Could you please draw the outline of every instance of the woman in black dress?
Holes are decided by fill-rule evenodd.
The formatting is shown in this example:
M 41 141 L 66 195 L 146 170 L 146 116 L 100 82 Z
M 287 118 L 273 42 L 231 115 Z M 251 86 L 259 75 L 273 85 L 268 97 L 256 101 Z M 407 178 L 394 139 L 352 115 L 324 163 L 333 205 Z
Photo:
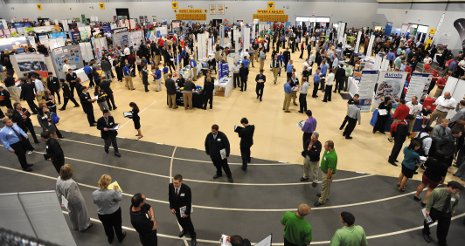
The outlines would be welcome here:
M 377 120 L 373 129 L 373 133 L 375 133 L 378 131 L 383 134 L 385 133 L 386 125 L 387 122 L 390 115 L 390 112 L 392 108 L 391 99 L 390 97 L 385 97 L 384 101 L 380 103 L 380 104 L 378 107 L 378 116 Z M 388 112 L 387 113 L 383 115 L 379 114 L 379 110 L 385 110 Z
M 139 109 L 136 103 L 132 102 L 130 102 L 129 105 L 132 109 L 131 108 L 132 117 L 133 123 L 134 121 L 134 126 L 138 133 L 136 136 L 139 138 L 137 139 L 141 139 L 143 136 L 141 132 L 141 129 L 140 118 L 138 114 L 139 113 Z

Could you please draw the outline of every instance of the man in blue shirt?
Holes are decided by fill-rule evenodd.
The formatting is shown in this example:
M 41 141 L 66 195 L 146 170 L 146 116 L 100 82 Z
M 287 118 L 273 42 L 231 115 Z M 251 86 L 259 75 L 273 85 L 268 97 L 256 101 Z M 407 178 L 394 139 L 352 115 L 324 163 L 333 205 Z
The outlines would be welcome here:
M 314 84 L 313 92 L 312 94 L 312 98 L 317 98 L 318 96 L 317 97 L 318 87 L 321 79 L 320 76 L 320 70 L 318 67 L 315 73 L 313 78 Z
M 195 57 L 191 57 L 190 62 L 189 61 L 193 74 L 193 81 L 197 81 L 197 63 L 194 58 Z
M 293 60 L 290 60 L 286 67 L 287 79 L 288 81 L 291 78 L 293 70 Z
M 283 105 L 283 111 L 284 109 L 286 113 L 289 113 L 289 106 L 291 101 L 292 95 L 292 89 L 291 84 L 290 86 L 291 81 L 289 78 L 286 83 L 284 85 L 284 89 L 285 97 Z
M 329 65 L 327 64 L 327 60 L 325 60 L 327 59 L 323 60 L 323 62 L 321 66 L 320 79 L 321 79 L 320 82 L 320 90 L 324 90 L 325 86 L 325 79 Z
M 126 63 L 124 67 L 123 68 L 123 74 L 125 81 L 125 87 L 130 90 L 134 90 L 133 82 L 132 80 L 131 73 L 131 69 L 129 63 Z
M 16 124 L 12 122 L 12 120 L 8 118 L 4 118 L 3 121 L 4 127 L 0 129 L 0 139 L 5 149 L 12 153 L 16 154 L 17 157 L 24 171 L 30 172 L 32 171 L 31 167 L 34 165 L 27 163 L 26 153 L 31 154 L 34 149 L 27 138 L 27 134 Z

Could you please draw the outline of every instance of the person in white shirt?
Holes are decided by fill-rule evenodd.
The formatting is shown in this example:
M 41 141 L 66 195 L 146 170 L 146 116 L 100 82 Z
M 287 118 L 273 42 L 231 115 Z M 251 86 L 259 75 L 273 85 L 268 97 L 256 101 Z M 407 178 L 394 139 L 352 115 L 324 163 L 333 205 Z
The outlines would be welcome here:
M 456 108 L 456 100 L 451 96 L 450 92 L 445 92 L 443 96 L 438 97 L 434 103 L 435 106 L 436 104 L 436 108 L 432 113 L 430 119 L 430 123 L 436 121 L 436 125 L 437 124 L 442 121 L 442 119 L 446 118 L 449 111 Z
M 123 51 L 123 52 L 125 56 L 129 56 L 131 52 L 130 51 L 130 47 L 129 49 L 128 45 L 126 45 L 124 50 Z
M 331 68 L 329 73 L 326 77 L 326 81 L 325 90 L 324 96 L 322 101 L 324 102 L 331 101 L 332 89 L 332 85 L 333 87 L 335 76 L 334 71 L 335 70 Z
M 34 79 L 34 83 L 36 92 L 36 97 L 38 102 L 40 102 L 41 101 L 45 91 L 45 88 L 43 82 L 36 76 L 38 75 L 33 75 L 32 78 Z
M 422 144 L 422 148 L 417 151 L 418 153 L 419 151 L 420 156 L 428 156 L 430 148 L 431 148 L 433 140 L 430 135 L 432 128 L 427 126 L 427 127 L 424 128 L 424 130 L 418 133 L 415 138 Z
M 412 132 L 415 122 L 417 116 L 421 113 L 422 109 L 422 103 L 421 105 L 418 101 L 418 99 L 416 96 L 412 96 L 411 101 L 407 102 L 406 105 L 410 110 L 408 115 L 412 115 L 413 119 L 414 120 L 409 121 L 409 132 Z
M 240 78 L 239 74 L 240 66 L 237 61 L 235 62 L 234 63 L 234 64 L 232 68 L 233 76 L 233 84 L 235 89 L 236 87 L 236 86 L 240 88 L 240 83 L 241 85 Z
M 307 111 L 307 95 L 309 87 L 309 82 L 308 82 L 306 77 L 303 77 L 302 80 L 302 85 L 300 89 L 299 99 L 299 103 L 300 109 L 299 113 L 303 113 Z
M 65 75 L 69 70 L 70 68 L 71 70 L 71 65 L 70 67 L 68 59 L 65 59 L 64 62 L 63 66 L 63 70 L 62 70 Z

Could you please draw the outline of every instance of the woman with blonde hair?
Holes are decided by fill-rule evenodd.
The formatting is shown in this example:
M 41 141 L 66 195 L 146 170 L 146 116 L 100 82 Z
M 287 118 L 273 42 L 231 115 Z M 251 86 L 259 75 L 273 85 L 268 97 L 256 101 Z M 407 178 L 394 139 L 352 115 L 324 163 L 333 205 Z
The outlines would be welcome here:
M 117 238 L 120 243 L 125 239 L 126 233 L 122 231 L 122 221 L 120 204 L 122 199 L 122 193 L 118 186 L 116 186 L 112 189 L 108 189 L 108 186 L 111 184 L 112 180 L 111 176 L 106 174 L 102 174 L 98 181 L 98 185 L 99 189 L 94 191 L 92 194 L 94 204 L 96 204 L 98 216 L 104 227 L 105 233 L 107 237 L 108 243 L 113 243 L 115 233 Z
M 63 204 L 63 196 L 67 201 L 67 209 L 69 213 L 69 217 L 72 225 L 72 230 L 78 230 L 82 232 L 93 226 L 88 215 L 86 205 L 83 197 L 78 186 L 77 182 L 72 179 L 73 172 L 71 165 L 65 163 L 60 169 L 60 175 L 57 179 L 56 186 L 56 192 L 59 201 L 62 207 L 66 207 Z

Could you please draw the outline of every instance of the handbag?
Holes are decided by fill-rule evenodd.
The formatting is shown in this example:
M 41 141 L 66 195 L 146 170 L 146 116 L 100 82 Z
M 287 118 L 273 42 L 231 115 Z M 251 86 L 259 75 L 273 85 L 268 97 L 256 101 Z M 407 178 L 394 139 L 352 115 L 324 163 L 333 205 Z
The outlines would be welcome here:
M 51 122 L 54 124 L 58 124 L 60 119 L 56 113 L 51 113 Z

